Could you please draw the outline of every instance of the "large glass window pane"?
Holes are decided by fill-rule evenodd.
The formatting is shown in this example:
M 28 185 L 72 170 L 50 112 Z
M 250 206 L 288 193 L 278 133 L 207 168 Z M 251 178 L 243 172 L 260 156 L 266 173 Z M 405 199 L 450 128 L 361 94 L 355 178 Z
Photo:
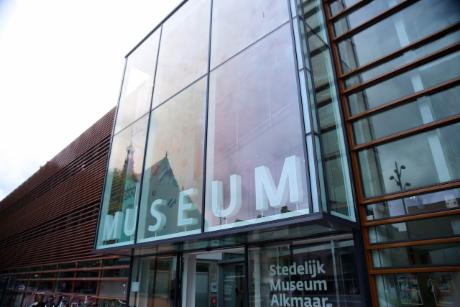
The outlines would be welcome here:
M 342 18 L 338 19 L 334 24 L 335 35 L 338 36 L 356 27 L 369 20 L 388 9 L 398 4 L 405 0 L 378 0 L 376 1 L 372 1 L 366 5 Z
M 289 16 L 288 5 L 287 1 L 245 0 L 221 0 L 213 3 L 212 45 L 211 60 L 211 67 L 215 67 L 223 62 L 258 39 L 276 28 L 288 20 Z
M 122 245 L 134 243 L 134 236 L 138 203 L 140 190 L 140 182 L 146 137 L 147 123 L 148 116 L 146 115 L 118 134 L 114 136 L 111 149 L 110 160 L 106 178 L 102 207 L 100 216 L 97 248 Z
M 208 133 L 205 228 L 210 231 L 238 225 L 249 224 L 308 213 L 308 206 L 306 185 L 304 153 L 303 132 L 296 80 L 296 68 L 294 63 L 290 28 L 286 25 L 212 72 L 210 78 L 209 105 L 209 129 Z
M 342 62 L 342 68 L 345 72 L 366 64 L 414 42 L 437 31 L 441 30 L 459 21 L 460 19 L 460 2 L 457 0 L 426 0 L 424 1 L 419 1 L 407 8 L 362 31 L 355 35 L 350 39 L 340 42 L 338 46 Z
M 154 107 L 158 105 L 206 73 L 208 66 L 209 33 L 210 25 L 210 0 L 194 0 L 186 3 L 166 21 L 163 27 L 159 54 L 157 74 L 155 80 L 155 85 L 153 103 Z
M 164 104 L 153 110 L 151 116 L 143 183 L 138 233 L 139 242 L 150 241 L 200 232 L 201 226 L 203 151 L 204 109 L 206 94 L 206 78 L 203 78 Z
M 419 187 L 432 185 L 453 180 L 460 178 L 460 129 L 460 122 L 452 125 L 430 131 L 358 152 L 365 197 L 371 197 L 389 193 L 393 193 Z
M 460 207 L 460 189 L 452 189 L 443 191 L 420 195 L 412 196 L 405 198 L 399 199 L 368 205 L 366 209 L 366 216 L 367 220 L 376 220 L 401 216 L 412 215 L 456 209 Z
M 330 5 L 331 13 L 333 15 L 335 15 L 340 12 L 359 2 L 360 0 L 335 0 L 331 1 L 329 5 Z
M 382 307 L 389 307 L 424 306 L 460 306 L 460 272 L 434 272 L 432 273 L 417 273 L 395 274 L 387 274 L 376 277 L 379 305 Z
M 355 139 L 357 144 L 361 144 L 399 132 L 406 130 L 451 116 L 460 114 L 460 104 L 458 100 L 460 96 L 460 86 L 458 86 L 430 95 L 424 96 L 410 103 L 402 105 L 355 122 L 353 124 Z
M 372 251 L 373 267 L 383 268 L 384 267 L 405 267 L 416 266 L 439 265 L 460 265 L 460 245 L 457 243 L 452 243 L 450 244 L 424 245 L 418 246 L 413 246 L 375 250 Z
M 345 86 L 349 88 L 377 77 L 378 76 L 387 73 L 404 65 L 412 62 L 430 54 L 459 42 L 460 40 L 460 30 L 441 37 L 434 41 L 409 50 L 395 58 L 373 68 L 368 69 L 361 73 L 355 74 L 345 80 Z
M 153 82 L 157 56 L 160 30 L 157 30 L 148 38 L 135 50 L 128 56 L 127 61 L 125 74 L 117 113 L 117 117 L 115 127 L 115 133 L 119 131 L 149 111 L 153 86 Z
M 439 238 L 451 237 L 460 235 L 460 215 L 455 215 L 453 216 L 446 216 L 434 218 L 417 220 L 390 224 L 384 224 L 369 228 L 369 237 L 370 243 L 383 243 L 401 241 L 423 240 Z
M 352 240 L 336 241 L 318 244 L 304 245 L 284 245 L 249 248 L 249 298 L 250 306 L 285 306 L 287 301 L 292 306 L 363 306 L 359 293 L 358 277 L 356 272 L 354 248 Z
M 459 66 L 460 68 L 460 52 L 455 52 L 432 62 L 421 66 L 392 78 L 357 92 L 348 96 L 348 100 L 352 114 L 356 114 L 403 97 L 426 89 L 457 77 L 460 75 Z
M 133 268 L 130 298 L 130 302 L 129 306 L 146 307 L 154 306 L 169 307 L 175 307 L 178 293 L 176 278 L 177 266 L 177 257 L 144 257 L 142 258 L 136 258 Z

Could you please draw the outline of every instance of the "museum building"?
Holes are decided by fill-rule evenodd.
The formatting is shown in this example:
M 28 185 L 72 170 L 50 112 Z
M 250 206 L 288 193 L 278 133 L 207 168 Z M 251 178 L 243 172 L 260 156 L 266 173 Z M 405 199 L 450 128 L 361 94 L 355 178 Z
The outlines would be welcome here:
M 110 156 L 98 226 L 96 251 L 131 254 L 133 261 L 128 299 L 129 306 L 437 306 L 458 306 L 460 302 L 460 221 L 459 217 L 460 137 L 460 2 L 455 0 L 383 1 L 190 0 L 182 3 L 128 54 L 113 133 Z
M 182 3 L 128 53 L 104 177 L 93 253 L 130 261 L 129 274 L 118 305 L 135 307 L 310 306 L 460 306 L 460 1 L 454 0 L 189 0 Z

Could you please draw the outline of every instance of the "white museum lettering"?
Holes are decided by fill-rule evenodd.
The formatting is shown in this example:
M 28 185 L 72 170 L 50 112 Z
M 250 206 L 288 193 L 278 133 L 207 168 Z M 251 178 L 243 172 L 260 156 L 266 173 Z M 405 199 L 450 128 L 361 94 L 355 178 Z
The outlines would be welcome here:
M 212 193 L 212 211 L 215 216 L 223 218 L 233 216 L 237 214 L 241 207 L 242 202 L 241 183 L 241 176 L 234 174 L 230 176 L 230 202 L 229 206 L 225 210 L 223 207 L 223 183 L 220 181 L 212 181 Z
M 189 201 L 190 197 L 195 195 L 198 194 L 197 190 L 192 188 L 180 192 L 179 195 L 178 218 L 177 226 L 187 226 L 196 225 L 199 221 L 195 218 L 191 218 L 187 217 L 187 212 L 196 210 L 195 205 L 191 202 Z
M 121 238 L 121 234 L 123 222 L 123 216 L 124 218 L 123 212 L 119 211 L 118 211 L 113 215 L 106 215 L 105 220 L 104 218 L 103 235 L 103 239 L 106 240 L 118 240 Z
M 256 208 L 259 211 L 264 211 L 268 209 L 269 205 L 274 208 L 279 208 L 285 205 L 289 201 L 291 203 L 296 203 L 301 202 L 303 198 L 303 194 L 301 176 L 301 165 L 300 158 L 294 155 L 285 159 L 278 186 L 276 187 L 270 171 L 267 166 L 260 166 L 255 169 Z
M 166 205 L 166 201 L 161 199 L 156 199 L 158 200 L 153 201 L 150 208 L 150 214 L 155 218 L 156 222 L 154 225 L 149 225 L 148 228 L 149 231 L 154 232 L 159 230 L 164 227 L 165 224 L 167 219 L 164 213 L 160 212 L 158 209 L 158 207 Z
M 276 185 L 271 172 L 267 166 L 263 165 L 256 167 L 254 171 L 255 189 L 255 209 L 262 212 L 272 208 L 279 208 L 291 203 L 299 203 L 303 200 L 302 177 L 302 164 L 299 157 L 292 155 L 285 159 L 279 180 L 278 185 Z M 225 218 L 234 216 L 238 214 L 242 206 L 242 179 L 240 175 L 232 174 L 230 177 L 230 200 L 228 206 L 224 208 L 223 182 L 216 180 L 212 181 L 211 186 L 211 206 L 213 215 L 219 218 Z M 121 239 L 122 232 L 127 236 L 134 236 L 135 228 L 135 222 L 137 214 L 137 209 L 130 208 L 124 213 L 121 211 L 106 215 L 104 220 L 103 239 L 104 241 Z M 178 198 L 177 217 L 177 226 L 182 227 L 193 226 L 198 224 L 198 219 L 189 217 L 189 213 L 198 209 L 190 198 L 198 194 L 197 188 L 190 188 L 183 191 L 179 192 Z M 161 230 L 167 224 L 167 216 L 161 211 L 161 207 L 166 205 L 166 200 L 160 199 L 156 199 L 151 204 L 148 212 L 155 222 L 147 227 L 148 231 L 153 232 Z

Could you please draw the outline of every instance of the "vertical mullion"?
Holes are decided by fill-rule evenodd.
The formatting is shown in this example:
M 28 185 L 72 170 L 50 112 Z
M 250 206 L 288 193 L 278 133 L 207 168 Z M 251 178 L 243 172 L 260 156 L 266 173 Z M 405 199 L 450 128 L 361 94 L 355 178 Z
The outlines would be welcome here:
M 209 26 L 208 49 L 208 61 L 206 87 L 206 93 L 204 113 L 204 124 L 203 131 L 204 129 L 203 137 L 202 170 L 202 193 L 201 216 L 202 217 L 201 224 L 201 233 L 205 232 L 204 226 L 205 224 L 205 213 L 206 189 L 207 167 L 207 150 L 208 130 L 209 118 L 208 120 L 209 112 L 209 101 L 210 71 L 211 67 L 212 37 L 213 10 L 213 0 L 210 0 L 210 9 Z
M 144 172 L 148 147 L 148 143 L 150 130 L 150 125 L 152 113 L 153 98 L 155 86 L 158 64 L 162 35 L 163 30 L 163 26 L 161 26 L 159 32 L 160 30 L 158 41 L 156 60 L 153 79 L 152 90 L 150 100 L 150 106 L 148 111 L 146 135 L 144 144 L 144 152 L 141 171 L 142 173 L 141 179 L 139 183 L 139 194 L 137 206 L 137 213 L 135 218 L 136 220 L 135 225 L 134 240 L 134 244 L 138 243 L 137 242 L 138 232 L 138 227 L 141 209 L 142 201 L 142 197 L 143 183 L 145 175 Z

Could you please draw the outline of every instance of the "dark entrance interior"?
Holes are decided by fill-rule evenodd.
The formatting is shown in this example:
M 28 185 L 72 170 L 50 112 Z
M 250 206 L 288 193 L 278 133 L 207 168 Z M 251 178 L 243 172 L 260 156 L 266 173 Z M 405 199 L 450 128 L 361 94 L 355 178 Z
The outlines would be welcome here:
M 193 306 L 192 301 L 196 307 L 239 307 L 244 306 L 245 300 L 245 285 L 246 279 L 244 249 L 241 248 L 227 250 L 208 252 L 204 253 L 190 254 L 184 256 L 184 272 L 182 282 L 184 291 L 183 294 L 189 306 Z

